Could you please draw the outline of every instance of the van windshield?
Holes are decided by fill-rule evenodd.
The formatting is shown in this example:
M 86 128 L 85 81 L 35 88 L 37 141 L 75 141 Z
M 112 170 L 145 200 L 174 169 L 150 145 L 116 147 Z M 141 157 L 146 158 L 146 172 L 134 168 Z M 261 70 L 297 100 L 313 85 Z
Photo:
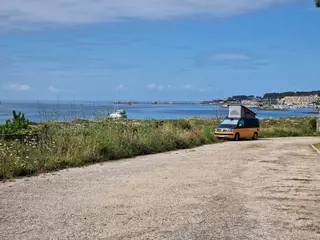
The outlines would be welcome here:
M 239 120 L 240 119 L 225 119 L 221 124 L 236 125 L 238 124 Z
M 218 126 L 221 128 L 235 128 L 237 125 L 239 121 L 239 119 L 224 119 L 222 123 Z

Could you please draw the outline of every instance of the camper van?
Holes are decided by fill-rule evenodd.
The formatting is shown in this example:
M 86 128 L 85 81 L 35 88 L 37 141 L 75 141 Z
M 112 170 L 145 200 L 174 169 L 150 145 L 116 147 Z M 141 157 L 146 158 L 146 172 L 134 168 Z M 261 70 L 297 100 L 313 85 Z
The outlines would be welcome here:
M 257 140 L 259 136 L 260 132 L 260 125 L 259 121 L 256 117 L 255 113 L 249 109 L 241 105 L 237 106 L 229 106 L 229 112 L 228 116 L 224 119 L 215 131 L 215 134 L 217 138 L 233 139 L 237 141 L 241 139 L 250 139 Z

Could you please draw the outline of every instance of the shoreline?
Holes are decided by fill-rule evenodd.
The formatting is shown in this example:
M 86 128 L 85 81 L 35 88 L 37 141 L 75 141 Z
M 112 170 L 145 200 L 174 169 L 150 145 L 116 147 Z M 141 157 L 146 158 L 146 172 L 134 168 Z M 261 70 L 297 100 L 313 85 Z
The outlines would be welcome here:
M 223 119 L 227 117 L 227 115 L 220 116 L 216 117 L 188 117 L 166 118 L 147 118 L 143 119 L 137 118 L 132 118 L 128 117 L 127 119 L 123 119 L 119 121 L 134 122 L 155 121 L 159 122 L 168 121 L 190 120 L 219 120 Z M 55 119 L 51 120 L 35 121 L 30 121 L 30 125 L 39 125 L 43 124 L 60 123 L 92 123 L 99 122 L 105 120 L 113 120 L 106 116 L 98 119 L 90 118 L 78 118 L 67 120 L 63 119 L 59 120 Z M 257 115 L 258 120 L 275 119 L 273 120 L 280 119 L 292 119 L 313 118 L 311 117 L 316 118 L 320 116 L 320 113 L 316 112 L 300 112 L 303 114 L 309 114 L 306 116 L 269 116 L 259 117 L 259 115 Z M 0 122 L 0 126 L 5 125 L 5 119 L 4 121 Z M 0 135 L 1 137 L 1 132 Z
M 34 122 L 57 121 L 71 121 L 75 119 L 99 119 L 107 116 L 114 111 L 116 106 L 111 103 L 95 104 L 90 104 L 84 105 L 80 102 L 75 104 L 64 103 L 60 105 L 47 105 L 35 104 L 27 105 L 21 104 L 4 106 L 0 122 L 4 124 L 6 120 L 12 117 L 12 108 L 25 113 L 26 117 Z M 130 119 L 138 120 L 153 119 L 162 120 L 171 119 L 196 118 L 197 117 L 212 118 L 227 116 L 227 109 L 220 105 L 202 104 L 198 103 L 194 104 L 185 102 L 177 102 L 173 105 L 168 104 L 160 105 L 155 105 L 141 102 L 136 105 L 120 105 L 117 107 L 126 111 Z M 266 118 L 271 117 L 275 118 L 295 116 L 319 116 L 315 109 L 308 108 L 292 109 L 263 108 L 259 107 L 248 107 L 257 113 L 260 118 Z
M 306 114 L 316 114 L 320 115 L 320 112 L 303 112 Z

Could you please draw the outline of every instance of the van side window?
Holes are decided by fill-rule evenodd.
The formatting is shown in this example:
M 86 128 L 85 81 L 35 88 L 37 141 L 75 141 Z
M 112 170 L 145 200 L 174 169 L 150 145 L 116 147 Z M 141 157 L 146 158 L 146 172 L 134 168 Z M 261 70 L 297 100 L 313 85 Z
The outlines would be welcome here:
M 244 119 L 240 119 L 239 122 L 238 126 L 241 127 L 245 127 L 245 124 Z
M 251 119 L 245 119 L 245 126 L 243 127 L 247 128 L 250 128 L 252 125 Z
M 259 123 L 258 119 L 254 119 L 250 120 L 252 121 L 251 127 L 254 128 L 258 128 L 259 127 Z
M 258 119 L 245 119 L 245 123 L 244 127 L 247 128 L 257 128 L 259 127 L 259 123 Z
M 245 127 L 248 128 L 252 128 L 254 124 L 253 120 L 254 122 L 254 119 L 248 119 L 247 118 Z

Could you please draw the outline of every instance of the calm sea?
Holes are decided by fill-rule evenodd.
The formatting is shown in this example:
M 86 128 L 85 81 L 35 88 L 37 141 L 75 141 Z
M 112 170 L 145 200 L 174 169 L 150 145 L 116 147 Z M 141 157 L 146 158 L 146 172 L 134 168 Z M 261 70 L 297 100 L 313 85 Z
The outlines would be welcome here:
M 37 122 L 53 120 L 60 121 L 69 121 L 77 118 L 96 119 L 104 116 L 113 111 L 115 106 L 111 102 L 75 101 L 77 102 L 67 101 L 60 102 L 46 101 L 42 101 L 38 102 L 34 101 L 3 101 L 0 105 L 0 122 L 3 123 L 8 119 L 12 117 L 12 110 L 20 111 L 25 113 L 26 117 L 32 121 Z M 180 105 L 160 105 L 139 104 L 135 105 L 119 105 L 119 108 L 126 110 L 129 118 L 138 120 L 145 119 L 167 119 L 190 118 L 195 117 L 210 118 L 223 117 L 227 116 L 228 109 L 220 108 L 219 106 L 201 105 L 182 104 Z M 314 114 L 310 114 L 307 112 L 314 112 L 314 109 L 305 109 L 282 111 L 265 111 L 252 109 L 257 113 L 257 117 L 261 119 L 266 118 L 280 118 L 292 116 L 296 117 L 307 116 L 317 116 Z

